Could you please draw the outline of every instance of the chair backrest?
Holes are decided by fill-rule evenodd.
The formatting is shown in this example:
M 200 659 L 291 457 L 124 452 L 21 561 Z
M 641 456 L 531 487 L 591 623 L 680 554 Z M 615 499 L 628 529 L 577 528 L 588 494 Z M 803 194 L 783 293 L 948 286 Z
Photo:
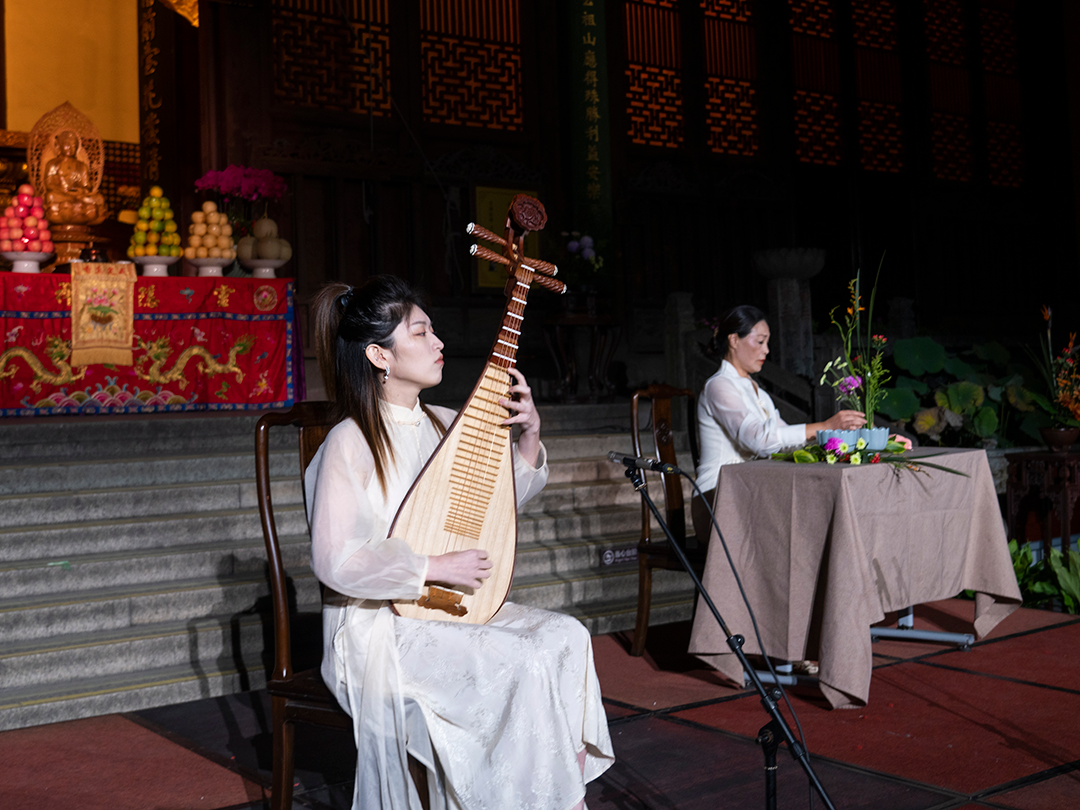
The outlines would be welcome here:
M 652 384 L 647 388 L 636 391 L 632 398 L 631 420 L 632 436 L 635 455 L 641 456 L 639 405 L 642 399 L 651 400 L 651 417 L 655 451 L 658 460 L 675 465 L 678 463 L 672 421 L 672 398 L 685 396 L 687 403 L 687 430 L 690 440 L 692 460 L 696 466 L 698 460 L 697 441 L 697 421 L 694 406 L 694 392 L 688 389 L 680 389 L 664 384 Z M 683 494 L 680 476 L 660 474 L 665 498 L 665 520 L 676 538 L 684 539 L 686 535 Z M 643 502 L 642 541 L 650 542 L 650 513 Z
M 271 412 L 262 416 L 256 425 L 256 479 L 259 510 L 269 566 L 270 589 L 272 598 L 275 642 L 274 665 L 271 680 L 287 679 L 292 673 L 290 621 L 286 574 L 283 564 L 273 510 L 270 487 L 270 427 L 295 426 L 299 428 L 299 448 L 301 480 L 315 454 L 333 425 L 330 421 L 330 402 L 303 402 L 284 412 Z

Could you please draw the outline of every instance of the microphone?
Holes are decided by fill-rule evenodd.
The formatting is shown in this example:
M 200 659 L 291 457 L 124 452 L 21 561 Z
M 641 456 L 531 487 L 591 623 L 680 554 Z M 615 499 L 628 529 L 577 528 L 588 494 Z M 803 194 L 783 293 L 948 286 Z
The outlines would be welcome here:
M 610 451 L 607 458 L 614 463 L 620 463 L 629 468 L 633 467 L 650 470 L 666 474 L 677 474 L 681 475 L 682 471 L 674 465 L 648 458 L 644 458 L 624 455 L 615 451 Z

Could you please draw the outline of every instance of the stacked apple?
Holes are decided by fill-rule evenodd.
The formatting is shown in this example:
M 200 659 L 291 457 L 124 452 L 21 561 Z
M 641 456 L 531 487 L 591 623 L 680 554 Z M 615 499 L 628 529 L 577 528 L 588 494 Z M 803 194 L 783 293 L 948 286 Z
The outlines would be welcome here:
M 138 216 L 127 252 L 128 257 L 159 256 L 168 257 L 181 255 L 181 239 L 168 198 L 164 197 L 161 186 L 153 186 L 137 212 Z
M 265 217 L 254 222 L 252 226 L 252 235 L 244 237 L 237 243 L 237 254 L 242 262 L 251 262 L 260 259 L 286 261 L 292 257 L 292 249 L 290 243 L 283 238 L 279 238 L 277 224 L 271 219 Z
M 233 230 L 225 214 L 217 211 L 217 205 L 212 201 L 203 202 L 202 210 L 193 212 L 189 228 L 188 245 L 182 252 L 187 259 L 216 258 L 231 260 L 236 258 L 232 236 Z
M 11 204 L 5 208 L 3 218 L 0 218 L 0 252 L 53 253 L 54 247 L 48 221 L 46 221 L 42 197 L 35 196 L 33 185 L 23 184 L 18 187 L 17 192 L 11 199 Z

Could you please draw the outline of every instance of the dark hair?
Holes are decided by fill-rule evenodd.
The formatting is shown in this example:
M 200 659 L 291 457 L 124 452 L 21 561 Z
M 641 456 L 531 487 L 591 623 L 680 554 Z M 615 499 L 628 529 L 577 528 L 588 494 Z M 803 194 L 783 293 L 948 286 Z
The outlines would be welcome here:
M 752 330 L 756 324 L 766 319 L 765 313 L 751 305 L 739 305 L 725 312 L 721 317 L 719 323 L 714 332 L 710 347 L 715 357 L 726 357 L 729 350 L 728 336 L 734 332 L 740 338 L 745 338 Z
M 332 403 L 331 416 L 336 423 L 350 417 L 355 421 L 368 443 L 374 457 L 376 475 L 384 492 L 386 464 L 394 462 L 394 454 L 380 406 L 383 396 L 381 377 L 383 372 L 366 357 L 367 346 L 374 344 L 389 350 L 393 348 L 393 332 L 408 316 L 414 307 L 424 308 L 423 297 L 401 278 L 389 275 L 375 275 L 357 287 L 342 283 L 330 283 L 321 288 L 312 301 L 311 308 L 314 325 L 316 355 L 328 398 Z M 445 426 L 426 407 L 421 405 L 442 435 Z

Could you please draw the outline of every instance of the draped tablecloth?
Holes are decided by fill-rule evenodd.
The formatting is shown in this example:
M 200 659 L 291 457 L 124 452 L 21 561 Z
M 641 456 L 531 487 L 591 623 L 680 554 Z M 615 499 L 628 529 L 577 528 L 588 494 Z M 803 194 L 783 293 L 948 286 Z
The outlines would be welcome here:
M 936 456 L 931 461 L 968 473 L 966 477 L 928 468 L 918 473 L 885 465 L 803 464 L 769 460 L 722 466 L 713 507 L 757 619 L 767 655 L 783 660 L 819 660 L 821 690 L 834 708 L 866 705 L 872 670 L 870 627 L 888 612 L 956 595 L 967 588 L 976 591 L 974 631 L 981 638 L 1019 606 L 1020 597 L 986 453 L 981 450 L 956 450 Z M 733 632 L 745 636 L 747 654 L 762 653 L 714 528 L 702 582 Z M 712 614 L 699 598 L 689 650 L 740 685 L 743 672 Z M 930 455 L 931 451 L 915 451 L 912 455 Z
M 71 276 L 62 274 L 17 274 L 3 271 L 0 280 L 0 416 L 278 408 L 291 405 L 296 394 L 293 283 L 286 279 L 140 277 L 135 284 L 133 313 L 132 364 L 72 365 Z

